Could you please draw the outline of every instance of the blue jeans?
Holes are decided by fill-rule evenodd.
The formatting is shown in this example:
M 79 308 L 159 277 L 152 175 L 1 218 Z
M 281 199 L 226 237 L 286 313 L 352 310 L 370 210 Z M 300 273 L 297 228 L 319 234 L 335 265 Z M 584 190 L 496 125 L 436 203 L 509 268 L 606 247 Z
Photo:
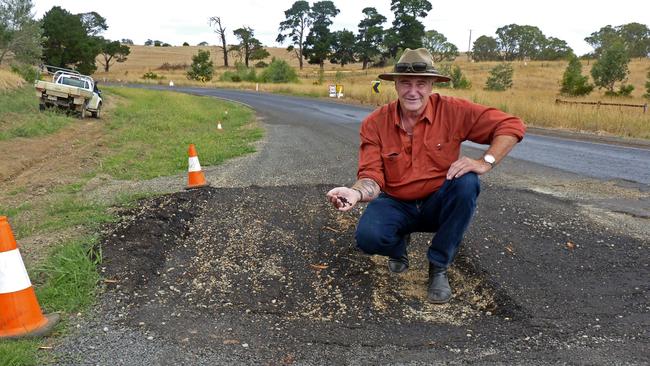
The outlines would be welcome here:
M 397 258 L 406 253 L 405 235 L 415 232 L 435 232 L 427 253 L 428 260 L 435 265 L 446 268 L 452 263 L 475 210 L 480 188 L 478 176 L 474 173 L 468 173 L 458 178 L 445 181 L 441 188 L 424 199 L 411 201 L 402 201 L 383 193 L 370 202 L 360 218 L 356 232 L 357 247 L 366 254 L 377 254 Z

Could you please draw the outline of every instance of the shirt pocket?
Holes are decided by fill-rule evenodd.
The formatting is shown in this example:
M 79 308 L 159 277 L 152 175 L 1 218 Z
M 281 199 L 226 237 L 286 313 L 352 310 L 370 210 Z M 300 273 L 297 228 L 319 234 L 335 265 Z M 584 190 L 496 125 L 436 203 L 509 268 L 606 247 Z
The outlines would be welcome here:
M 445 141 L 439 140 L 437 141 L 426 141 L 425 144 L 427 157 L 429 161 L 428 167 L 428 171 L 435 172 L 447 171 L 452 163 L 458 159 L 460 148 L 460 144 L 455 141 Z
M 381 155 L 384 167 L 384 171 L 386 182 L 391 183 L 395 183 L 403 181 L 407 168 L 407 164 L 408 164 L 405 152 L 397 148 L 389 149 L 382 151 Z

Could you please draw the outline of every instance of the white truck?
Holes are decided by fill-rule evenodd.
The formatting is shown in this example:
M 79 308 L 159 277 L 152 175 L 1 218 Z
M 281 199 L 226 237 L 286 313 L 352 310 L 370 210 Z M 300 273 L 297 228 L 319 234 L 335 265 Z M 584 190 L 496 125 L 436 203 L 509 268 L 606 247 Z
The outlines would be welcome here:
M 86 112 L 90 112 L 93 117 L 99 118 L 102 105 L 101 93 L 97 87 L 95 81 L 90 77 L 71 70 L 66 70 L 60 69 L 53 74 L 52 82 L 37 80 L 35 83 L 36 94 L 40 98 L 39 105 L 39 110 L 44 110 L 49 107 L 59 107 L 78 114 L 79 118 L 85 118 Z

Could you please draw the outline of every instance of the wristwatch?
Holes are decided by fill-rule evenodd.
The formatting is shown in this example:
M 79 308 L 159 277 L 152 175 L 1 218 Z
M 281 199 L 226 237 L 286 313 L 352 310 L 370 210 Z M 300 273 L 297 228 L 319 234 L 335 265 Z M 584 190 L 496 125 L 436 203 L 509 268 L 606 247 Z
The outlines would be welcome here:
M 494 168 L 496 160 L 494 156 L 490 154 L 485 154 L 483 157 L 483 161 L 489 164 L 490 164 L 491 168 Z

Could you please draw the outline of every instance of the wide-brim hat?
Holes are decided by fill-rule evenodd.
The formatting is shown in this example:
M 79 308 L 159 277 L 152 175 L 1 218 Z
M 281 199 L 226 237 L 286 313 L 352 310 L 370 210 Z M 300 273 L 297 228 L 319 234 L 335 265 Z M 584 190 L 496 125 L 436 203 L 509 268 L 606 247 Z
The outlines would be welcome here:
M 434 82 L 447 82 L 451 80 L 448 76 L 441 75 L 434 67 L 433 58 L 430 52 L 424 48 L 419 48 L 414 50 L 406 48 L 402 55 L 396 64 L 394 65 L 393 72 L 380 74 L 378 77 L 384 80 L 394 81 L 396 76 L 418 76 L 435 78 Z

